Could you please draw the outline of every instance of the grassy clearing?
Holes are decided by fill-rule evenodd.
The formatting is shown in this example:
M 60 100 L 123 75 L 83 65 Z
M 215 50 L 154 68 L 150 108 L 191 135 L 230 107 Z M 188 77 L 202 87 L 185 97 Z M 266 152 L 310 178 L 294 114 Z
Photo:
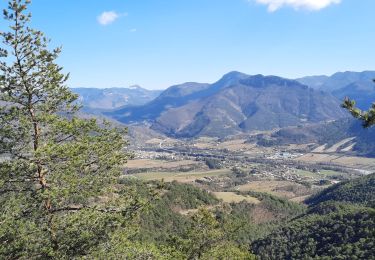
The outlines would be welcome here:
M 327 176 L 339 176 L 345 174 L 345 173 L 335 171 L 329 170 L 323 170 L 319 172 L 321 173 L 320 174 Z
M 225 169 L 222 169 L 218 170 L 205 171 L 187 172 L 155 172 L 143 173 L 131 175 L 132 176 L 139 178 L 143 180 L 160 180 L 164 179 L 165 182 L 170 182 L 174 181 L 183 182 L 192 182 L 196 180 L 197 179 L 205 177 L 212 177 L 225 175 L 231 173 L 231 170 Z
M 267 193 L 277 196 L 285 198 L 290 199 L 302 196 L 309 195 L 310 191 L 304 186 L 300 184 L 294 182 L 286 181 L 255 181 L 247 184 L 241 185 L 236 187 L 237 190 L 242 192 L 251 191 Z
M 312 178 L 314 179 L 318 179 L 326 177 L 332 177 L 345 175 L 346 174 L 341 172 L 330 170 L 322 170 L 318 172 L 320 173 L 316 172 L 316 173 L 308 171 L 298 169 L 296 172 L 296 174 L 302 177 Z
M 214 192 L 213 194 L 219 199 L 220 199 L 227 203 L 238 203 L 242 201 L 244 201 L 255 204 L 261 203 L 260 202 L 257 198 L 249 196 L 240 195 L 235 193 L 236 192 Z
M 241 185 L 236 187 L 237 189 L 238 190 L 242 192 L 250 191 L 263 192 L 270 192 L 276 188 L 281 187 L 283 187 L 289 185 L 295 185 L 295 183 L 294 182 L 284 181 L 271 181 L 265 180 L 267 181 L 254 181 L 247 184 Z
M 289 200 L 297 203 L 301 203 L 306 199 L 309 197 L 310 197 L 310 195 L 307 195 L 305 196 L 296 197 L 291 199 Z
M 130 169 L 136 169 L 141 168 L 145 169 L 160 168 L 166 168 L 164 169 L 173 168 L 187 166 L 192 165 L 196 165 L 200 164 L 200 162 L 191 160 L 175 161 L 156 160 L 146 159 L 138 159 L 136 160 L 131 160 L 127 162 L 126 167 Z
M 313 178 L 318 176 L 318 173 L 314 173 L 309 171 L 297 169 L 296 174 L 303 177 Z

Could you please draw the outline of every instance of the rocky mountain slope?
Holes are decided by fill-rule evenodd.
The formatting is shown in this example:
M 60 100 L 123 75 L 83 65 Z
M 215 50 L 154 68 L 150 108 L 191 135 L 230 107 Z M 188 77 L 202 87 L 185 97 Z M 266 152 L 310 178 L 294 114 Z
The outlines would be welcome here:
M 350 97 L 352 99 L 356 101 L 357 106 L 363 110 L 367 110 L 375 100 L 375 85 L 373 81 L 362 81 L 360 82 L 355 82 L 348 85 L 340 89 L 336 90 L 332 92 L 333 95 L 341 100 L 342 100 L 346 97 Z
M 327 92 L 330 92 L 344 88 L 351 84 L 356 83 L 365 84 L 371 82 L 375 77 L 375 71 L 371 71 L 355 72 L 348 71 L 346 72 L 338 72 L 330 76 L 309 76 L 297 79 L 296 80 L 303 84 L 315 89 L 323 90 Z
M 259 145 L 267 146 L 293 144 L 301 144 L 314 143 L 322 145 L 324 151 L 330 153 L 344 153 L 351 152 L 357 155 L 373 157 L 375 156 L 375 128 L 370 128 L 364 129 L 358 120 L 349 118 L 329 122 L 325 122 L 295 127 L 290 127 L 278 130 L 269 135 L 261 134 L 251 138 L 256 138 Z
M 255 130 L 267 130 L 289 126 L 335 119 L 344 117 L 348 115 L 340 108 L 338 100 L 329 94 L 318 90 L 314 90 L 296 81 L 273 76 L 265 76 L 261 75 L 251 76 L 237 72 L 232 72 L 223 76 L 220 80 L 213 84 L 187 83 L 169 88 L 153 101 L 143 106 L 120 109 L 107 114 L 124 123 L 147 121 L 152 124 L 152 128 L 168 135 L 179 137 L 191 137 L 203 135 L 212 136 L 222 136 Z

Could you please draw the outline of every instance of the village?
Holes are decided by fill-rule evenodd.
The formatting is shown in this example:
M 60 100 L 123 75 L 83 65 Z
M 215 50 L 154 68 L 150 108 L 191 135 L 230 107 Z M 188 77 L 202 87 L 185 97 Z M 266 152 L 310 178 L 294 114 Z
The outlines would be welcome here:
M 352 166 L 328 161 L 305 161 L 306 156 L 310 154 L 306 147 L 285 146 L 263 147 L 248 142 L 244 139 L 220 140 L 215 140 L 207 138 L 201 138 L 197 140 L 185 140 L 185 141 L 169 139 L 163 141 L 155 140 L 146 143 L 134 152 L 134 159 L 129 161 L 124 170 L 125 175 L 148 180 L 174 181 L 193 184 L 209 190 L 220 191 L 243 190 L 243 186 L 247 190 L 256 190 L 266 183 L 271 184 L 269 189 L 270 193 L 284 189 L 296 191 L 298 196 L 306 196 L 322 188 L 363 174 L 363 170 L 373 165 Z

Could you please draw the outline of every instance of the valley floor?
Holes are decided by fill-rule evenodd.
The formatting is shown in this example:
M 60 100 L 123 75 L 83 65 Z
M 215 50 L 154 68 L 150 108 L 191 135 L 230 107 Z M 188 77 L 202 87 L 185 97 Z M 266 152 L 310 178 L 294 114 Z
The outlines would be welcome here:
M 329 147 L 321 146 L 315 144 L 289 145 L 266 147 L 260 146 L 243 136 L 220 139 L 205 137 L 192 140 L 180 140 L 168 138 L 151 138 L 138 146 L 135 152 L 135 159 L 128 162 L 125 171 L 125 178 L 132 177 L 147 180 L 162 180 L 170 182 L 188 183 L 209 191 L 225 202 L 239 202 L 243 200 L 247 201 L 253 199 L 240 194 L 251 191 L 267 193 L 297 202 L 301 202 L 309 196 L 333 184 L 367 174 L 375 171 L 375 158 L 356 157 L 349 153 L 336 152 L 337 148 L 351 140 L 344 140 L 339 143 Z

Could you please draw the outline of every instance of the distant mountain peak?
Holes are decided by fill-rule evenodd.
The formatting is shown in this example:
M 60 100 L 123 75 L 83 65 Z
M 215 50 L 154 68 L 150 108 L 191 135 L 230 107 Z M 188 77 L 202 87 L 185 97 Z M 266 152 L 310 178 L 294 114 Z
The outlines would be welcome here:
M 243 78 L 251 76 L 250 75 L 237 71 L 232 71 L 230 72 L 225 74 L 221 79 L 226 79 L 224 80 L 233 79 L 238 79 Z
M 258 88 L 261 87 L 276 85 L 281 86 L 286 86 L 297 87 L 308 88 L 306 85 L 302 84 L 295 80 L 288 79 L 277 76 L 265 76 L 261 74 L 251 76 L 245 79 L 240 80 L 240 83 L 249 86 Z
M 375 71 L 371 71 L 367 70 L 368 71 L 356 72 L 352 71 L 338 72 L 335 73 L 330 76 L 309 76 L 297 79 L 296 80 L 310 87 L 323 90 L 327 92 L 331 92 L 345 87 L 353 83 L 360 82 L 371 82 L 375 77 Z
M 132 85 L 126 88 L 134 90 L 137 89 L 143 89 L 141 86 L 137 85 Z
M 110 88 L 73 88 L 72 91 L 79 95 L 79 99 L 83 104 L 84 108 L 89 109 L 100 109 L 109 110 L 127 106 L 143 105 L 155 99 L 162 91 L 156 90 L 150 90 L 144 89 L 137 85 L 134 85 L 129 87 L 117 88 L 114 87 Z

